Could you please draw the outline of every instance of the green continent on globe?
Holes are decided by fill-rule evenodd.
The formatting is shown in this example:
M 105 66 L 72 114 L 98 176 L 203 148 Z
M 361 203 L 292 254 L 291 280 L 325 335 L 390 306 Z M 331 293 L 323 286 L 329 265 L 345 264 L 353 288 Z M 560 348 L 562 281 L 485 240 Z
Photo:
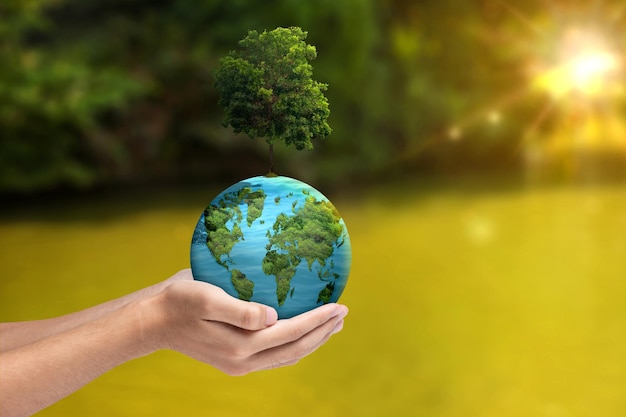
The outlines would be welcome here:
M 327 304 L 330 300 L 334 291 L 335 283 L 336 282 L 329 282 L 320 292 L 318 296 L 317 303 L 321 302 L 325 304 Z
M 254 286 L 254 282 L 248 279 L 245 274 L 240 271 L 236 269 L 232 269 L 231 274 L 231 281 L 238 294 L 240 299 L 248 301 L 252 298 Z
M 296 273 L 296 269 L 300 262 L 300 259 L 294 254 L 289 254 L 279 253 L 275 250 L 269 250 L 263 260 L 262 265 L 263 272 L 267 275 L 274 275 L 276 280 L 277 287 L 276 291 L 278 304 L 282 306 L 290 289 L 291 280 Z
M 263 190 L 253 191 L 248 187 L 244 187 L 237 191 L 224 194 L 220 200 L 215 204 L 209 205 L 204 211 L 204 222 L 207 233 L 207 247 L 218 264 L 229 270 L 226 260 L 222 260 L 223 256 L 227 256 L 227 261 L 230 261 L 230 253 L 234 245 L 244 238 L 240 225 L 243 216 L 239 206 L 245 203 L 248 207 L 246 221 L 249 226 L 262 215 L 266 195 Z M 232 220 L 234 224 L 230 230 L 227 226 L 227 223 Z
M 294 216 L 288 216 L 283 213 L 278 215 L 272 228 L 273 232 L 268 231 L 269 242 L 266 248 L 267 253 L 262 263 L 263 272 L 267 275 L 274 275 L 277 283 L 277 299 L 279 306 L 283 305 L 290 288 L 290 283 L 298 266 L 303 259 L 307 262 L 310 271 L 316 260 L 319 264 L 318 276 L 328 276 L 326 269 L 326 260 L 333 255 L 334 248 L 343 245 L 343 228 L 340 215 L 333 205 L 327 201 L 319 201 L 305 192 L 306 197 L 304 205 L 297 209 L 293 207 Z M 328 285 L 320 292 L 318 301 L 328 303 L 334 289 L 334 285 Z

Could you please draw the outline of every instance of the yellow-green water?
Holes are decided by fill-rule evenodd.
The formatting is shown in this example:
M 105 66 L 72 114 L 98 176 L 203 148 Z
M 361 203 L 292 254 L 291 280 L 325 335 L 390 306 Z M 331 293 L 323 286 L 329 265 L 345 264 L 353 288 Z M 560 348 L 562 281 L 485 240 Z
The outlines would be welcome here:
M 341 301 L 351 308 L 344 330 L 313 355 L 292 367 L 240 377 L 227 377 L 210 367 L 173 352 L 162 352 L 122 365 L 40 414 L 44 416 L 88 415 L 93 416 L 259 416 L 296 415 L 300 417 L 409 415 L 422 416 L 626 416 L 626 187 L 466 190 L 459 187 L 428 188 L 407 186 L 368 192 L 366 197 L 330 195 L 350 229 L 354 254 L 352 274 Z M 161 193 L 88 202 L 56 203 L 3 214 L 0 220 L 0 320 L 22 320 L 47 317 L 86 307 L 146 286 L 188 266 L 189 240 L 200 212 L 218 190 Z

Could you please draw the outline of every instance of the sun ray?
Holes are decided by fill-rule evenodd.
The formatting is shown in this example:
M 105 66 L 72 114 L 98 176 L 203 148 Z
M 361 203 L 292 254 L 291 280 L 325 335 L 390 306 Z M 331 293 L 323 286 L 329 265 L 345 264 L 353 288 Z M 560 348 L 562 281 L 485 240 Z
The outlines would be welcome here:
M 506 10 L 512 15 L 520 22 L 524 24 L 528 28 L 529 28 L 534 32 L 538 34 L 542 34 L 543 30 L 537 26 L 534 22 L 522 13 L 517 9 L 512 6 L 508 3 L 502 0 L 495 0 L 502 5 L 505 10 Z
M 522 136 L 522 140 L 521 144 L 527 143 L 536 133 L 539 129 L 542 124 L 555 109 L 556 107 L 556 100 L 548 100 L 536 115 L 535 117 L 526 127 Z
M 511 149 L 527 163 L 527 170 L 536 170 L 535 161 L 560 164 L 571 164 L 571 154 L 584 154 L 593 155 L 604 152 L 617 156 L 621 151 L 626 164 L 626 125 L 617 109 L 626 99 L 626 89 L 623 82 L 626 59 L 620 48 L 626 42 L 618 29 L 626 14 L 626 1 L 615 7 L 601 0 L 575 4 L 553 0 L 542 1 L 542 9 L 530 14 L 504 0 L 492 0 L 508 16 L 496 32 L 489 26 L 477 31 L 480 40 L 489 48 L 506 48 L 508 57 L 513 57 L 511 69 L 520 74 L 519 83 L 509 90 L 498 91 L 484 102 L 468 104 L 468 111 L 453 119 L 438 133 L 426 139 L 411 143 L 401 157 L 401 161 L 412 161 L 428 148 L 439 146 L 443 143 L 459 144 L 479 140 L 482 134 L 504 125 L 509 127 L 490 131 L 509 136 L 500 140 L 515 141 Z M 527 119 L 516 133 L 510 130 L 510 120 L 522 120 L 519 112 L 527 113 Z M 528 107 L 538 102 L 533 110 Z

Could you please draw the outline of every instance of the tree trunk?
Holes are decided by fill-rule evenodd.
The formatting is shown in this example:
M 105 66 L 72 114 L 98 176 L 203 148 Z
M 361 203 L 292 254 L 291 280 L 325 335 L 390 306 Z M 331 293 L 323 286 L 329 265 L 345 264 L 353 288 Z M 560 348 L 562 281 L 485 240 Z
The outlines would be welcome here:
M 269 172 L 267 176 L 274 176 L 274 169 L 273 150 L 273 142 L 270 142 L 269 145 L 269 159 L 270 165 Z

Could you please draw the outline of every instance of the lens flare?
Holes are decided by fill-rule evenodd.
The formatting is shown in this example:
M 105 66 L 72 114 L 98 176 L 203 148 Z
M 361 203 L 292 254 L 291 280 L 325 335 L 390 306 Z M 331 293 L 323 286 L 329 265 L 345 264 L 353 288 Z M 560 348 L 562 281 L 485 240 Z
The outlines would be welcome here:
M 588 97 L 593 97 L 610 94 L 612 85 L 616 83 L 621 65 L 619 57 L 609 46 L 606 41 L 597 34 L 580 30 L 571 30 L 566 32 L 557 52 L 555 62 L 546 66 L 537 79 L 537 84 L 542 88 L 556 97 L 561 97 L 576 94 Z
M 604 78 L 608 74 L 617 67 L 617 59 L 614 54 L 604 51 L 588 51 L 573 60 L 569 69 L 569 77 L 573 86 L 583 90 L 587 90 L 597 81 Z

